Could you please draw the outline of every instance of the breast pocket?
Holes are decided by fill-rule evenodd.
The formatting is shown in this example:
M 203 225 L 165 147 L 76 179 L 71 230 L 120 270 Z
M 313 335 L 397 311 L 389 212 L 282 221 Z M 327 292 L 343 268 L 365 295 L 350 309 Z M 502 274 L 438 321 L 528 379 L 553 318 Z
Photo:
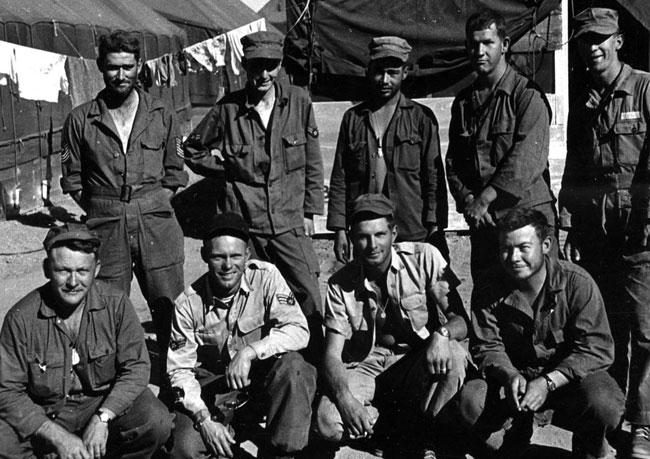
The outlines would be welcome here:
M 424 328 L 427 325 L 429 317 L 425 294 L 418 293 L 401 299 L 401 306 L 408 316 L 414 331 L 417 332 Z
M 490 157 L 491 166 L 497 166 L 506 155 L 512 146 L 514 131 L 514 120 L 507 118 L 505 119 L 501 119 L 494 123 L 491 129 L 489 138 L 491 142 Z
M 283 135 L 284 159 L 286 172 L 289 172 L 305 168 L 306 162 L 306 137 L 304 133 L 300 132 Z
M 29 375 L 28 390 L 29 394 L 44 400 L 63 394 L 64 370 L 64 360 L 56 360 L 49 362 L 35 355 L 29 362 Z
M 243 316 L 237 321 L 237 327 L 241 334 L 243 341 L 247 344 L 249 344 L 259 340 L 263 337 L 263 328 L 265 323 L 264 318 L 264 313 L 262 313 Z
M 227 164 L 227 172 L 231 179 L 237 180 L 247 183 L 254 183 L 256 180 L 254 154 L 252 145 L 242 144 L 233 144 L 229 145 L 226 145 L 223 152 L 225 160 Z
M 348 143 L 346 150 L 343 154 L 343 166 L 346 172 L 348 180 L 355 181 L 359 181 L 361 177 L 365 176 L 367 167 L 366 162 L 368 147 L 367 142 L 363 141 Z
M 163 174 L 164 176 L 163 157 L 164 143 L 162 138 L 145 138 L 141 140 L 141 145 L 144 161 L 144 174 L 147 176 L 152 176 L 159 179 Z
M 422 149 L 422 139 L 420 135 L 416 133 L 411 133 L 409 134 L 397 134 L 394 154 L 395 156 L 394 162 L 397 169 L 408 171 L 420 171 L 420 157 Z
M 641 119 L 637 119 L 626 121 L 620 121 L 615 124 L 613 129 L 616 139 L 616 149 L 615 153 L 618 157 L 618 162 L 623 165 L 631 165 L 636 166 L 638 162 L 638 156 L 643 147 L 646 135 L 646 123 Z
M 95 388 L 109 384 L 114 381 L 116 373 L 116 354 L 114 349 L 107 345 L 103 346 L 98 346 L 89 351 L 88 372 L 90 377 L 90 381 Z

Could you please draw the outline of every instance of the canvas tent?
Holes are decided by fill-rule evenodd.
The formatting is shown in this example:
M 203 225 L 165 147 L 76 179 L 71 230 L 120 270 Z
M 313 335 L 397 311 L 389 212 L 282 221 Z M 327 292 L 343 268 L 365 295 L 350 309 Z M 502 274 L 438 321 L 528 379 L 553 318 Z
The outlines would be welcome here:
M 467 17 L 482 7 L 494 9 L 504 15 L 510 36 L 516 41 L 560 6 L 560 0 L 482 0 L 478 2 L 460 2 L 456 0 L 423 1 L 415 0 L 315 0 L 309 1 L 287 0 L 287 27 L 291 28 L 301 15 L 311 18 L 311 28 L 302 21 L 289 32 L 286 47 L 288 72 L 304 78 L 310 67 L 316 76 L 314 93 L 324 92 L 336 100 L 359 99 L 364 87 L 363 77 L 367 60 L 367 45 L 373 36 L 396 35 L 406 38 L 413 48 L 411 59 L 413 64 L 412 77 L 405 86 L 405 92 L 411 96 L 452 95 L 458 86 L 471 72 L 464 47 L 465 34 L 464 27 Z M 544 49 L 552 55 L 552 49 Z M 308 4 L 308 12 L 303 12 Z
M 96 42 L 100 35 L 113 30 L 125 30 L 138 32 L 141 36 L 144 59 L 157 57 L 165 53 L 178 51 L 188 43 L 185 32 L 142 3 L 128 0 L 6 0 L 0 3 L 0 40 L 75 57 L 96 58 Z M 40 189 L 41 182 L 51 174 L 48 162 L 57 165 L 59 159 L 48 155 L 59 150 L 61 125 L 72 108 L 68 96 L 61 95 L 58 103 L 52 103 L 22 99 L 17 96 L 14 86 L 0 86 L 0 183 L 4 189 L 3 201 L 9 205 L 16 199 L 14 192 L 16 188 L 20 189 L 20 206 L 22 210 L 38 207 L 42 204 Z M 172 88 L 151 87 L 151 92 L 168 100 L 182 117 L 190 107 L 186 81 L 179 78 L 179 86 Z M 51 179 L 56 187 L 58 183 L 58 174 Z

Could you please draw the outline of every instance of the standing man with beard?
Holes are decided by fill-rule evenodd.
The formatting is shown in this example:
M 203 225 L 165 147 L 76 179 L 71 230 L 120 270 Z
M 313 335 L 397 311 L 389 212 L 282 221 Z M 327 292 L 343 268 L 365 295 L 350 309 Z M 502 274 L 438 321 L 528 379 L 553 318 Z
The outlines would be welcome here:
M 184 149 L 188 166 L 201 175 L 217 175 L 225 170 L 225 211 L 233 211 L 243 216 L 250 229 L 251 244 L 257 257 L 275 264 L 289 285 L 308 320 L 311 335 L 306 357 L 313 362 L 319 358 L 323 340 L 320 291 L 318 284 L 319 265 L 310 238 L 314 231 L 313 215 L 323 213 L 323 167 L 313 109 L 309 95 L 302 89 L 276 81 L 281 70 L 283 37 L 270 32 L 256 32 L 241 38 L 244 52 L 243 65 L 247 72 L 247 87 L 230 94 L 219 101 L 199 124 L 185 142 Z
M 584 91 L 574 102 L 569 113 L 567 155 L 560 197 L 560 208 L 563 227 L 568 229 L 565 256 L 588 270 L 594 278 L 603 294 L 616 346 L 615 361 L 610 371 L 624 391 L 628 382 L 628 347 L 631 343 L 629 361 L 629 383 L 627 419 L 633 424 L 632 455 L 634 459 L 650 458 L 650 252 L 648 241 L 650 230 L 650 165 L 648 155 L 648 124 L 650 120 L 650 74 L 632 68 L 619 60 L 619 52 L 623 44 L 623 36 L 619 29 L 617 11 L 605 8 L 589 8 L 576 15 L 575 39 L 579 53 L 587 68 L 589 77 Z
M 471 268 L 473 277 L 498 262 L 495 220 L 512 208 L 532 207 L 545 214 L 554 234 L 556 217 L 548 167 L 549 129 L 551 110 L 544 94 L 533 82 L 516 72 L 508 63 L 506 57 L 510 42 L 503 17 L 495 12 L 484 10 L 471 16 L 466 23 L 466 47 L 477 76 L 473 84 L 460 92 L 453 103 L 449 134 L 449 147 L 446 159 L 447 175 L 451 192 L 456 202 L 458 212 L 462 213 L 470 228 L 471 250 Z M 555 246 L 551 252 L 558 252 Z
M 134 273 L 151 311 L 160 352 L 168 347 L 173 301 L 183 290 L 184 277 L 183 273 L 184 247 L 183 234 L 170 203 L 170 198 L 178 188 L 186 185 L 188 177 L 183 168 L 183 160 L 177 153 L 180 143 L 173 111 L 160 100 L 153 98 L 136 87 L 137 77 L 142 65 L 139 40 L 123 31 L 100 37 L 97 63 L 107 86 L 95 99 L 74 109 L 65 122 L 62 138 L 62 191 L 70 195 L 87 214 L 87 225 L 99 235 L 101 242 L 99 257 L 103 262 L 98 278 L 114 284 L 127 293 Z
M 407 77 L 407 64 L 411 47 L 402 37 L 374 37 L 369 44 L 370 56 L 367 73 L 370 90 L 367 100 L 347 111 L 342 120 L 330 183 L 327 228 L 336 232 L 334 249 L 337 260 L 346 264 L 350 257 L 350 246 L 348 239 L 349 219 L 353 201 L 362 194 L 369 193 L 385 194 L 395 205 L 395 215 L 398 241 L 432 241 L 446 257 L 448 253 L 443 231 L 447 224 L 447 193 L 439 141 L 437 120 L 430 109 L 407 98 L 401 92 L 402 83 Z

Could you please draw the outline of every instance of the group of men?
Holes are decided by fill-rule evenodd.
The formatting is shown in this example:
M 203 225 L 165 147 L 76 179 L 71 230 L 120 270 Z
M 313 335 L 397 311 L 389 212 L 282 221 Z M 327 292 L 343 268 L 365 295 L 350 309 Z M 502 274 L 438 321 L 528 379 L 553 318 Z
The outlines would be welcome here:
M 141 62 L 138 40 L 121 31 L 101 38 L 97 63 L 107 86 L 95 99 L 73 110 L 65 123 L 62 145 L 62 186 L 87 214 L 87 222 L 51 228 L 44 240 L 46 284 L 27 295 L 6 314 L 0 337 L 0 457 L 150 457 L 160 449 L 177 458 L 237 457 L 242 432 L 254 428 L 261 412 L 267 417 L 258 457 L 296 457 L 319 440 L 319 450 L 351 440 L 434 459 L 445 419 L 472 436 L 475 455 L 514 458 L 530 440 L 533 413 L 554 409 L 553 422 L 572 430 L 575 457 L 604 458 L 610 453 L 606 435 L 620 427 L 624 412 L 632 427 L 631 458 L 650 458 L 650 318 L 645 301 L 649 297 L 650 169 L 646 124 L 650 117 L 650 75 L 630 68 L 617 58 L 623 42 L 616 11 L 593 7 L 577 15 L 574 36 L 590 77 L 584 96 L 572 105 L 558 224 L 548 167 L 550 107 L 542 91 L 506 63 L 510 42 L 502 16 L 486 10 L 470 16 L 466 26 L 466 47 L 477 78 L 453 103 L 445 175 L 435 114 L 402 94 L 411 48 L 402 37 L 376 37 L 369 44 L 369 97 L 343 116 L 330 183 L 327 228 L 335 232 L 334 253 L 344 266 L 329 279 L 324 306 L 318 288 L 319 266 L 310 238 L 314 231 L 313 215 L 323 213 L 323 168 L 312 102 L 305 91 L 281 81 L 282 37 L 263 31 L 242 38 L 248 86 L 221 99 L 183 143 L 171 109 L 136 86 Z M 184 288 L 184 239 L 169 199 L 188 179 L 184 164 L 199 174 L 220 176 L 223 208 L 206 226 L 200 254 L 208 272 Z M 457 206 L 470 228 L 474 288 L 469 315 L 456 289 L 460 282 L 451 269 L 443 231 L 447 223 L 447 181 Z M 162 368 L 172 399 L 166 408 L 147 387 L 150 365 L 143 332 L 127 294 L 134 273 L 148 303 L 166 363 Z M 559 249 L 559 230 L 568 230 L 563 254 Z

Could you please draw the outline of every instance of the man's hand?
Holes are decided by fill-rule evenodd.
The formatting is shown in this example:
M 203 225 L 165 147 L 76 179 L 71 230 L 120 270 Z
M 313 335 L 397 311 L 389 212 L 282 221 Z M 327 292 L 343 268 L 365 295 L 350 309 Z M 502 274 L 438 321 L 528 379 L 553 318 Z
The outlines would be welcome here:
M 470 227 L 476 229 L 480 227 L 495 226 L 494 222 L 491 215 L 488 212 L 489 203 L 479 198 L 473 199 L 472 197 L 465 205 L 464 216 L 467 223 Z
M 91 456 L 84 445 L 82 439 L 67 430 L 61 426 L 51 421 L 47 421 L 36 431 L 35 435 L 45 440 L 54 446 L 57 454 L 60 459 L 91 459 Z
M 520 403 L 520 409 L 523 410 L 537 411 L 545 402 L 549 394 L 547 382 L 543 377 L 539 377 L 527 383 L 526 392 Z
M 512 376 L 509 380 L 505 389 L 506 394 L 506 398 L 513 409 L 517 411 L 522 411 L 520 400 L 526 393 L 527 380 L 520 374 L 518 372 L 516 375 Z
M 350 261 L 350 247 L 348 237 L 346 231 L 342 229 L 337 229 L 334 242 L 334 250 L 336 259 L 340 262 L 346 264 Z
M 313 215 L 305 215 L 303 220 L 304 226 L 304 231 L 306 236 L 308 237 L 312 237 L 315 233 L 314 223 L 313 219 Z
M 232 458 L 234 455 L 231 446 L 235 444 L 235 440 L 233 435 L 227 426 L 215 421 L 208 417 L 201 423 L 200 430 L 201 436 L 205 444 L 211 453 L 216 455 L 218 457 L 225 457 Z
M 249 378 L 249 374 L 252 362 L 257 356 L 254 350 L 249 346 L 247 346 L 237 353 L 229 364 L 226 370 L 226 375 L 228 386 L 232 389 L 242 389 L 248 386 L 251 382 Z
M 579 240 L 580 239 L 579 235 L 575 230 L 569 229 L 567 235 L 565 243 L 563 252 L 565 259 L 574 262 L 579 262 L 581 259 Z
M 446 375 L 452 368 L 452 357 L 449 338 L 447 338 L 436 332 L 433 335 L 426 352 L 426 358 L 429 372 L 434 375 Z
M 84 431 L 82 439 L 85 447 L 89 454 L 89 457 L 93 459 L 99 459 L 106 454 L 106 447 L 108 435 L 108 425 L 105 423 L 99 420 L 98 416 L 93 415 L 90 420 Z
M 348 429 L 350 437 L 353 438 L 371 436 L 373 433 L 373 426 L 375 420 L 371 419 L 370 414 L 364 405 L 351 395 L 338 402 L 338 407 L 344 426 Z

